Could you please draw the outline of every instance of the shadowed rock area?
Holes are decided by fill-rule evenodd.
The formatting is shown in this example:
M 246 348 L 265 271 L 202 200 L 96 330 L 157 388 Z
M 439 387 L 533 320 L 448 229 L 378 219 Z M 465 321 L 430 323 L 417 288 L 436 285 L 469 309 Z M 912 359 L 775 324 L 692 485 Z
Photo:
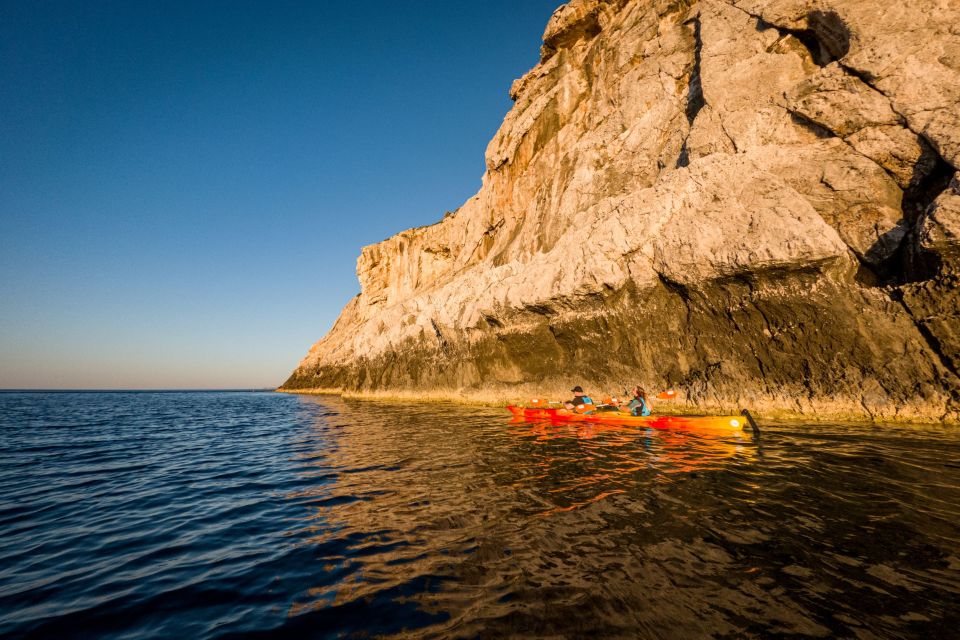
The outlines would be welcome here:
M 575 0 L 557 9 L 546 29 L 540 63 L 509 88 L 515 104 L 487 149 L 483 188 L 457 211 L 432 226 L 409 230 L 362 251 L 357 268 L 361 289 L 327 336 L 315 344 L 281 389 L 498 401 L 536 395 L 563 395 L 573 382 L 611 392 L 639 382 L 649 390 L 676 388 L 682 409 L 722 410 L 745 406 L 767 414 L 960 422 L 960 90 L 960 5 L 929 0 L 901 3 L 879 11 L 871 0 Z

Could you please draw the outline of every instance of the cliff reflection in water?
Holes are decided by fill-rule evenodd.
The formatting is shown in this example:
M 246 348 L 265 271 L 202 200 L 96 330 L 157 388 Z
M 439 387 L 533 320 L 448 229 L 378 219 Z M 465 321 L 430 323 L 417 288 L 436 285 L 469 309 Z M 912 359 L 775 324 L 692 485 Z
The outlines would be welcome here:
M 902 503 L 890 497 L 915 490 L 892 475 L 865 472 L 858 452 L 870 438 L 795 434 L 774 435 L 763 451 L 748 433 L 718 437 L 614 426 L 511 422 L 502 410 L 438 405 L 398 405 L 303 398 L 302 403 L 322 403 L 334 412 L 315 424 L 317 450 L 306 457 L 332 480 L 288 498 L 311 504 L 304 543 L 314 549 L 316 586 L 299 596 L 288 612 L 292 622 L 389 635 L 416 628 L 418 635 L 576 634 L 701 637 L 716 634 L 801 634 L 820 636 L 866 629 L 939 629 L 957 614 L 944 609 L 930 616 L 930 600 L 958 594 L 957 559 L 947 551 L 957 539 L 956 507 L 944 515 L 945 539 L 925 537 L 912 520 L 923 499 L 907 495 Z M 883 620 L 868 611 L 897 611 Z M 910 589 L 930 586 L 921 599 Z M 942 489 L 957 497 L 956 485 Z
M 759 444 L 742 433 L 720 438 L 620 427 L 510 423 L 506 411 L 452 406 L 345 402 L 334 398 L 225 393 L 0 393 L 0 492 L 6 499 L 0 579 L 0 636 L 49 638 L 424 637 L 759 638 L 794 635 L 814 637 L 955 637 L 960 622 L 960 431 L 951 428 L 767 424 Z

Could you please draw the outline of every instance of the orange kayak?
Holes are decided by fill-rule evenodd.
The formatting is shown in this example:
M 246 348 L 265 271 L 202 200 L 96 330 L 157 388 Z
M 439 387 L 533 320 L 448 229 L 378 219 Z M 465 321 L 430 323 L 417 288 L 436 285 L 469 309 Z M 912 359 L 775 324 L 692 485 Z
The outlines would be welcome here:
M 558 422 L 579 422 L 624 425 L 634 425 L 639 427 L 666 430 L 700 432 L 739 432 L 749 425 L 745 418 L 738 416 L 671 416 L 667 415 L 635 416 L 619 411 L 600 411 L 589 413 L 581 413 L 563 408 L 533 408 L 510 405 L 506 408 L 516 417 L 528 420 L 546 420 Z

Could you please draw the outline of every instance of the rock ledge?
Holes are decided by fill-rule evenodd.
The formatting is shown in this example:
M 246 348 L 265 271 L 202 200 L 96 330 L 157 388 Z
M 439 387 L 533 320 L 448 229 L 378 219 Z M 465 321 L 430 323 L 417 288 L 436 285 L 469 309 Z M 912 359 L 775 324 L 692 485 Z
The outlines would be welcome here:
M 537 395 L 564 395 L 573 382 L 615 392 L 638 382 L 651 391 L 673 387 L 681 393 L 680 410 L 728 410 L 743 406 L 771 415 L 960 423 L 960 78 L 960 5 L 929 0 L 897 4 L 879 12 L 872 0 L 575 0 L 556 10 L 544 34 L 541 62 L 510 88 L 514 106 L 486 151 L 487 169 L 480 192 L 436 225 L 407 231 L 363 250 L 357 266 L 361 289 L 327 336 L 315 344 L 280 390 L 316 390 L 366 396 L 503 401 Z

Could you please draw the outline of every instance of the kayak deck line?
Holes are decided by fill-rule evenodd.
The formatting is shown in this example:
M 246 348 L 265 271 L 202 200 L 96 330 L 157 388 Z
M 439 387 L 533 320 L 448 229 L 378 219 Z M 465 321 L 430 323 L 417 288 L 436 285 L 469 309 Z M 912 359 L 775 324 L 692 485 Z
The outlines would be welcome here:
M 709 416 L 665 415 L 637 416 L 618 411 L 606 411 L 582 413 L 564 408 L 536 408 L 508 405 L 507 409 L 516 417 L 528 420 L 546 420 L 556 422 L 575 422 L 639 426 L 667 430 L 704 432 L 705 431 L 729 433 L 741 431 L 749 425 L 753 430 L 755 435 L 759 435 L 759 429 L 753 419 L 745 409 L 740 415 Z

